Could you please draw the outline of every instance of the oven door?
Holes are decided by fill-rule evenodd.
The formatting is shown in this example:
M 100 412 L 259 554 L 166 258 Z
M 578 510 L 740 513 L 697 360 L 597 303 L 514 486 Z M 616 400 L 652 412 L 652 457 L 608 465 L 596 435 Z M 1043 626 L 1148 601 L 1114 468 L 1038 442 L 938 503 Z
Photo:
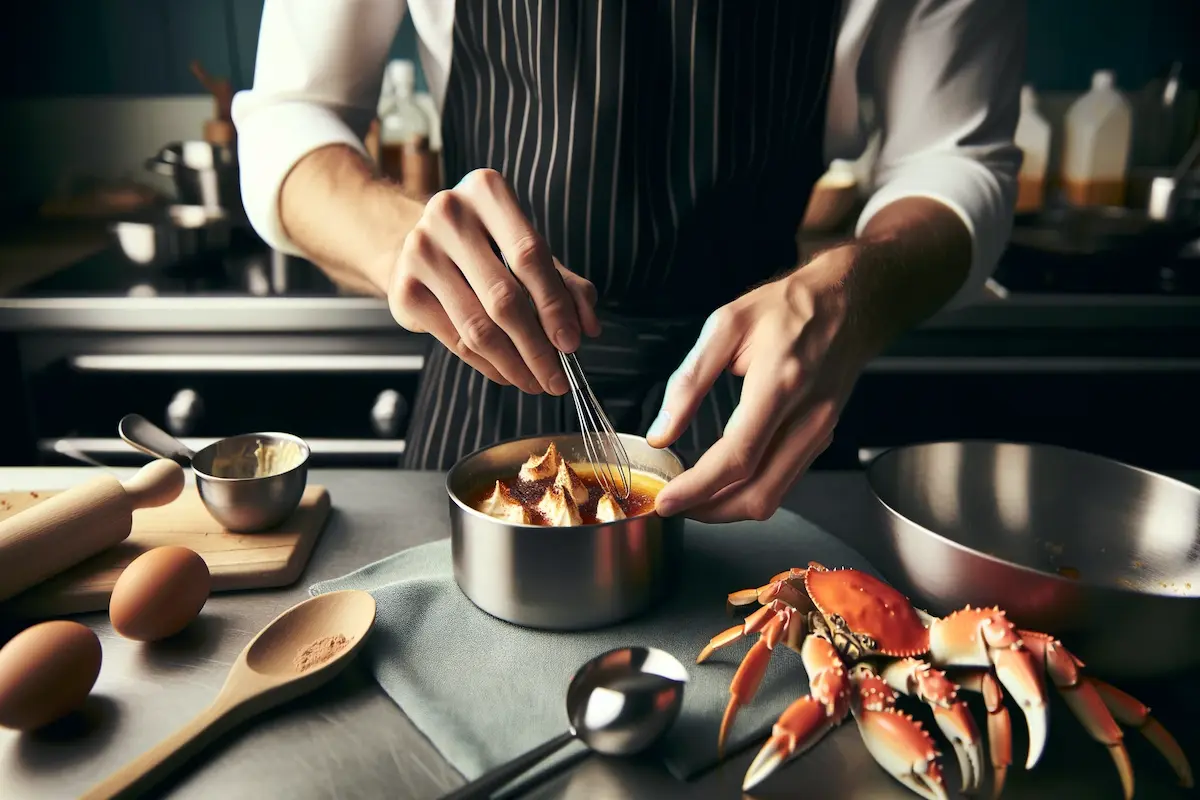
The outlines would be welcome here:
M 88 341 L 51 339 L 29 343 L 25 357 L 30 410 L 41 464 L 80 462 L 120 465 L 140 463 L 145 458 L 116 435 L 117 422 L 127 413 L 138 412 L 196 449 L 224 436 L 255 431 L 282 431 L 303 437 L 313 449 L 312 465 L 353 467 L 398 466 L 404 453 L 406 429 L 425 360 L 424 337 L 392 336 L 384 341 L 361 336 L 346 342 L 292 337 L 276 340 L 229 337 L 116 337 Z

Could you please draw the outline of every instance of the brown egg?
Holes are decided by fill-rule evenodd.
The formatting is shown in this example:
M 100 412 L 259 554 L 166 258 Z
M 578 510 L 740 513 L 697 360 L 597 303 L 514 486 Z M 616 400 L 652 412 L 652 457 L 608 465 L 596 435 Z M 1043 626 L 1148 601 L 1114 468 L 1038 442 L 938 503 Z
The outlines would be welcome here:
M 0 651 L 0 726 L 25 731 L 40 728 L 81 707 L 95 683 L 101 667 L 102 651 L 97 635 L 86 626 L 71 621 L 55 620 L 34 625 L 11 639 Z
M 109 613 L 114 630 L 126 638 L 142 641 L 155 641 L 177 634 L 196 618 L 205 604 L 211 590 L 211 575 L 203 558 L 192 550 L 179 546 L 164 546 L 147 551 L 128 565 L 116 581 L 110 598 Z

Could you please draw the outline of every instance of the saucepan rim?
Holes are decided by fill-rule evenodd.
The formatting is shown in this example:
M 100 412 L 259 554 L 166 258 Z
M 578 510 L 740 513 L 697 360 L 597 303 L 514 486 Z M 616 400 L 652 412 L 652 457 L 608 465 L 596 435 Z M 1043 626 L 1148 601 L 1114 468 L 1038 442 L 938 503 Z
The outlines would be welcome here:
M 992 555 L 931 529 L 898 510 L 881 495 L 878 478 L 883 469 L 879 465 L 891 454 L 943 445 L 983 444 L 993 446 L 1005 445 L 1034 449 L 1051 449 L 1099 460 L 1118 467 L 1139 472 L 1152 478 L 1182 487 L 1190 493 L 1200 496 L 1200 489 L 1177 479 L 1116 459 L 1091 452 L 1054 444 L 1003 439 L 970 438 L 966 439 L 943 439 L 914 442 L 887 448 L 872 458 L 866 470 L 868 484 L 874 498 L 890 513 L 927 536 L 973 557 L 983 559 L 998 566 L 1076 589 L 1167 601 L 1195 602 L 1200 599 L 1200 594 L 1164 593 L 1117 584 L 1101 584 L 1085 579 L 1071 579 Z
M 526 441 L 545 440 L 582 439 L 582 433 L 563 432 L 512 437 L 479 448 L 461 457 L 447 470 L 444 483 L 447 495 L 460 510 L 476 518 L 509 528 L 541 532 L 547 535 L 560 536 L 563 530 L 590 531 L 623 526 L 635 521 L 648 518 L 669 519 L 658 515 L 654 508 L 644 514 L 603 523 L 591 523 L 563 528 L 512 522 L 498 519 L 473 508 L 452 489 L 455 476 L 469 463 L 480 455 L 497 448 Z M 677 464 L 679 470 L 669 480 L 686 470 L 686 463 L 672 447 L 653 448 L 644 436 L 618 432 L 618 436 L 625 440 L 629 440 L 666 454 Z M 636 462 L 631 453 L 630 462 Z M 636 469 L 636 463 L 630 463 Z M 520 467 L 519 463 L 513 466 Z
M 194 453 L 190 460 L 193 472 L 208 481 L 226 483 L 248 483 L 281 478 L 306 468 L 311 458 L 311 446 L 302 438 L 294 434 L 275 431 L 259 431 L 228 436 L 219 438 Z M 263 476 L 255 476 L 243 478 L 215 476 L 204 470 L 199 469 L 196 465 L 196 460 L 204 454 L 222 444 L 233 440 L 254 438 L 273 438 L 277 440 L 289 441 L 299 446 L 303 454 L 302 458 L 293 466 L 284 471 Z

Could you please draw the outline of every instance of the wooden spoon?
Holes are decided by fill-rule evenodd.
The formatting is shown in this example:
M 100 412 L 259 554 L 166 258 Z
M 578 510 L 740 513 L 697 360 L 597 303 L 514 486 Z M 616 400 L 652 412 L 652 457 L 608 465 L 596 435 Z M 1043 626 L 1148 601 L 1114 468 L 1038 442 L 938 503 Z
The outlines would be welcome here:
M 361 646 L 374 625 L 376 604 L 369 592 L 346 590 L 316 596 L 295 606 L 278 616 L 248 644 L 234 663 L 224 685 L 214 702 L 183 728 L 82 795 L 84 800 L 132 797 L 148 789 L 224 733 L 254 715 L 299 696 L 327 682 L 345 666 Z

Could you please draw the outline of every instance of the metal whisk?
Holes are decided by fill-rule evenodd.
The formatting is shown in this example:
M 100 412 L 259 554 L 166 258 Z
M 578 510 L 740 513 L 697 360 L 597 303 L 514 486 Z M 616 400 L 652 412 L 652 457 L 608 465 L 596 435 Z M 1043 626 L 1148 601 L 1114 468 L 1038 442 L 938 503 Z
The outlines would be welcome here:
M 605 491 L 626 500 L 631 494 L 631 463 L 627 451 L 590 386 L 575 354 L 569 354 L 558 351 L 560 363 L 569 383 L 583 438 L 585 450 L 594 474 Z M 503 253 L 497 252 L 507 269 L 512 270 Z
M 574 353 L 568 354 L 559 351 L 560 362 L 569 382 L 587 454 L 594 473 L 605 490 L 623 499 L 627 499 L 631 492 L 631 462 L 624 446 L 592 390 Z M 614 473 L 614 467 L 621 479 L 620 489 Z

